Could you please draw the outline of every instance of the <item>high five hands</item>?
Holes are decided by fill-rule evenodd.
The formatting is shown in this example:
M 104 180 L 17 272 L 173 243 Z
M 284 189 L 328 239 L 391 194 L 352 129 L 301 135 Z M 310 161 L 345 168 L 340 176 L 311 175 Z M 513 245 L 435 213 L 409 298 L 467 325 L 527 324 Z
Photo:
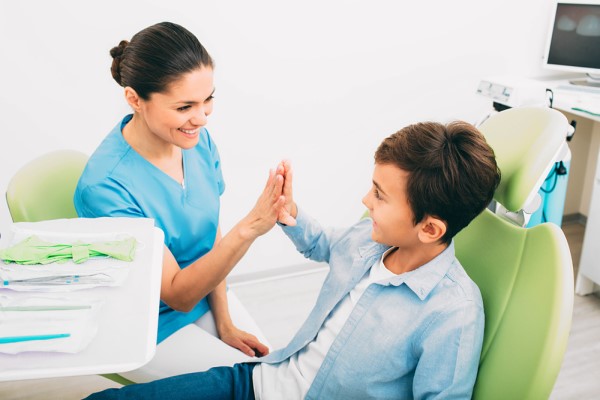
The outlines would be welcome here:
M 256 238 L 267 232 L 278 222 L 285 225 L 292 226 L 296 225 L 297 208 L 293 200 L 292 185 L 292 173 L 291 164 L 287 159 L 279 163 L 275 170 L 269 170 L 269 177 L 265 186 L 254 207 L 246 217 L 244 225 L 249 229 L 247 231 L 250 238 Z

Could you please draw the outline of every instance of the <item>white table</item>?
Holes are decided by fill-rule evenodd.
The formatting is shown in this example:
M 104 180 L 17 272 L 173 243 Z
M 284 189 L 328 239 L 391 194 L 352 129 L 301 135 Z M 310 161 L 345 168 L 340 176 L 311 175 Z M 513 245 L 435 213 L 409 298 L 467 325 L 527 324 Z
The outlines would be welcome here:
M 164 235 L 160 229 L 154 227 L 153 220 L 147 219 L 113 218 L 99 218 L 95 219 L 67 219 L 20 224 L 42 230 L 73 232 L 99 233 L 122 232 L 132 234 L 141 244 L 138 248 L 126 280 L 121 287 L 100 287 L 77 291 L 50 294 L 62 297 L 68 296 L 74 299 L 84 299 L 90 296 L 102 298 L 104 302 L 99 315 L 98 330 L 91 343 L 79 353 L 74 354 L 51 352 L 25 352 L 13 355 L 0 353 L 0 381 L 125 372 L 138 368 L 150 361 L 154 354 L 156 343 Z M 12 296 L 29 296 L 31 292 L 16 292 L 1 288 L 0 293 Z

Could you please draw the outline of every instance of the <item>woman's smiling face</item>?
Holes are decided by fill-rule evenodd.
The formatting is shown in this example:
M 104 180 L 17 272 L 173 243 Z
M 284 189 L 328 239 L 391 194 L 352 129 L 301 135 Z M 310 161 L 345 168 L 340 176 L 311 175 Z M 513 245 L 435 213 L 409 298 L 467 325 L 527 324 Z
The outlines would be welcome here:
M 186 74 L 170 84 L 165 92 L 159 93 L 153 93 L 147 101 L 141 100 L 140 111 L 148 127 L 153 134 L 163 141 L 184 149 L 193 148 L 198 142 L 200 129 L 207 124 L 207 117 L 212 113 L 214 91 L 213 72 L 212 68 L 201 67 Z

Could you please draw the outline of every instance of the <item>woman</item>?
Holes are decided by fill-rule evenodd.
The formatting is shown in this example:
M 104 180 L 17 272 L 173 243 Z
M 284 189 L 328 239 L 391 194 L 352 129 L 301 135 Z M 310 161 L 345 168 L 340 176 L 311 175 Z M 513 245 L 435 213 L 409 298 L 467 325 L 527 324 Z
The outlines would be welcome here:
M 268 353 L 268 347 L 251 334 L 236 327 L 231 319 L 257 330 L 255 324 L 232 294 L 227 295 L 225 278 L 256 238 L 272 228 L 284 203 L 282 167 L 270 172 L 267 183 L 254 208 L 222 238 L 219 226 L 219 198 L 225 189 L 217 147 L 205 127 L 213 106 L 213 63 L 211 57 L 193 34 L 177 24 L 164 22 L 149 27 L 134 35 L 130 42 L 122 41 L 109 52 L 113 58 L 111 70 L 113 78 L 124 90 L 125 98 L 134 113 L 124 117 L 109 134 L 90 158 L 76 189 L 74 200 L 79 217 L 123 216 L 152 218 L 165 234 L 165 242 L 161 289 L 157 354 L 149 365 L 126 376 L 138 382 L 237 362 Z M 206 332 L 219 335 L 220 341 Z

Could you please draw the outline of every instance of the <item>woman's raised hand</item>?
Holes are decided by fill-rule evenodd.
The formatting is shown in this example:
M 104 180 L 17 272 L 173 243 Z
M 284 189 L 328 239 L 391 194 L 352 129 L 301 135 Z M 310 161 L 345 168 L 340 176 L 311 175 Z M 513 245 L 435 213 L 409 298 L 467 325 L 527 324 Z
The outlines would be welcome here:
M 270 230 L 278 220 L 278 217 L 285 202 L 285 198 L 283 194 L 284 180 L 284 171 L 281 163 L 275 171 L 269 170 L 269 177 L 265 186 L 254 207 L 242 221 L 248 229 L 248 234 L 252 239 L 262 235 Z

